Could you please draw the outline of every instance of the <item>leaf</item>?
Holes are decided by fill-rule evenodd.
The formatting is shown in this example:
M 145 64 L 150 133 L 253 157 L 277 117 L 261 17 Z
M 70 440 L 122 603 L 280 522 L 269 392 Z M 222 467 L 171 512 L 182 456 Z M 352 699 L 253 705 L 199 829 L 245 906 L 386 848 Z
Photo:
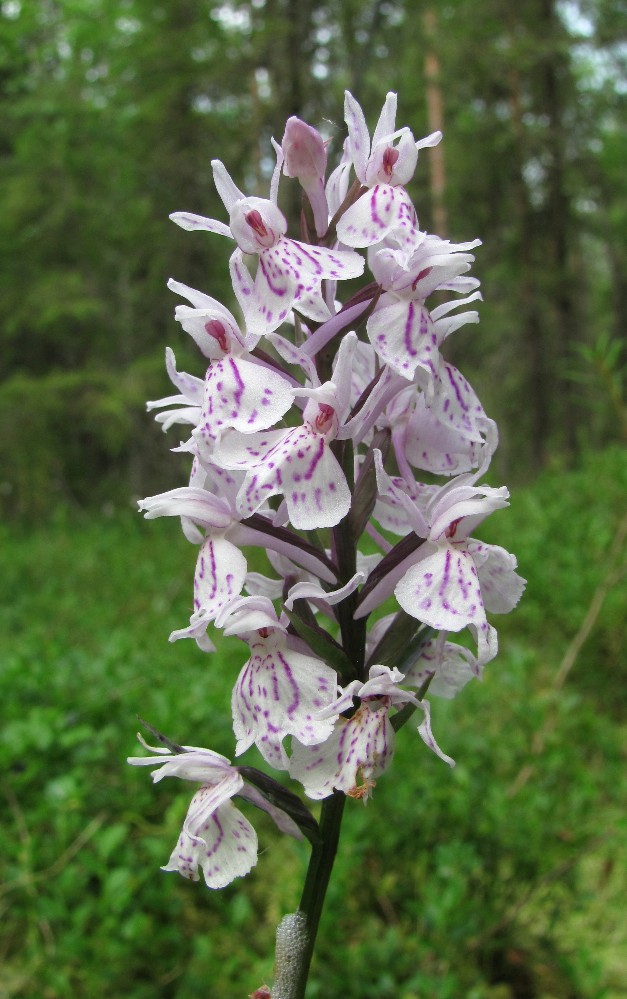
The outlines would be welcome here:
M 381 450 L 384 462 L 390 446 L 390 431 L 386 429 L 378 432 L 361 466 L 355 487 L 351 509 L 349 516 L 349 524 L 352 538 L 359 538 L 365 529 L 374 508 L 377 497 L 377 489 L 376 474 L 374 462 L 374 449 Z
M 313 626 L 308 624 L 294 611 L 285 611 L 294 629 L 318 657 L 337 671 L 343 681 L 347 681 L 354 678 L 355 672 L 355 667 L 340 644 L 324 629 L 317 624 Z
M 268 775 L 252 767 L 244 766 L 237 768 L 242 777 L 255 786 L 270 803 L 285 812 L 297 825 L 310 842 L 315 845 L 321 842 L 320 830 L 316 820 L 307 807 L 298 796 Z

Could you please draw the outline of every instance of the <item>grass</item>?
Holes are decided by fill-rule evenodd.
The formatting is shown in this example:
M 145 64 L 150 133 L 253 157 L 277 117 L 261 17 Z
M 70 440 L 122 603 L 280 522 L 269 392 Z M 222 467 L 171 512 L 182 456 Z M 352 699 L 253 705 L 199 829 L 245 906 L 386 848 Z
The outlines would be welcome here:
M 547 472 L 533 487 L 515 494 L 512 509 L 488 522 L 482 536 L 517 553 L 529 589 L 515 614 L 498 621 L 501 653 L 482 683 L 469 686 L 454 702 L 432 703 L 433 727 L 441 747 L 459 761 L 452 773 L 426 751 L 410 723 L 399 735 L 396 758 L 368 806 L 350 804 L 310 988 L 311 998 L 388 999 L 562 999 L 622 999 L 627 995 L 623 906 L 627 852 L 625 821 L 625 760 L 624 550 L 617 551 L 626 490 L 624 453 L 612 450 L 589 458 L 580 472 Z M 230 690 L 245 657 L 237 639 L 221 640 L 218 653 L 206 657 L 190 642 L 167 643 L 167 635 L 188 620 L 195 552 L 172 522 L 147 523 L 123 511 L 112 516 L 59 514 L 47 526 L 3 534 L 0 613 L 0 690 L 3 724 L 0 734 L 0 792 L 5 818 L 0 835 L 0 999 L 117 996 L 133 999 L 245 996 L 272 976 L 273 930 L 283 914 L 296 908 L 307 855 L 307 846 L 282 839 L 263 815 L 251 815 L 260 835 L 261 859 L 250 876 L 217 894 L 162 872 L 190 797 L 187 788 L 172 780 L 152 788 L 146 773 L 127 768 L 125 757 L 136 753 L 137 714 L 178 741 L 208 746 L 231 757 Z M 243 759 L 258 764 L 254 750 Z

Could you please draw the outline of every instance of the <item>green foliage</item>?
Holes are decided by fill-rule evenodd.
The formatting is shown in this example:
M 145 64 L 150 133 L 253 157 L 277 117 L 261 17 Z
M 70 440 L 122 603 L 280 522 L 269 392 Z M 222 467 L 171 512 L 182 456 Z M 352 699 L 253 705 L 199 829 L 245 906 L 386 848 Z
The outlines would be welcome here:
M 155 425 L 146 433 L 145 399 L 158 397 L 168 391 L 159 356 L 129 364 L 122 372 L 104 369 L 53 372 L 41 377 L 18 373 L 0 385 L 0 510 L 4 516 L 46 520 L 58 503 L 89 506 L 116 501 L 128 505 L 130 491 L 156 481 L 155 468 L 159 467 L 158 486 L 164 488 L 164 475 L 174 478 L 178 464 L 173 458 L 168 469 L 162 469 L 163 438 Z
M 530 585 L 515 614 L 498 621 L 502 652 L 484 678 L 451 702 L 432 701 L 433 726 L 441 746 L 459 762 L 452 772 L 426 751 L 411 722 L 398 733 L 396 759 L 367 806 L 350 801 L 310 988 L 311 997 L 415 999 L 514 999 L 521 995 L 621 999 L 625 973 L 622 911 L 627 838 L 621 807 L 624 794 L 624 577 L 616 579 L 562 688 L 554 686 L 559 666 L 609 568 L 608 556 L 623 509 L 624 455 L 612 450 L 590 457 L 578 473 L 546 472 L 533 488 L 517 494 L 494 539 L 517 552 Z M 126 767 L 125 756 L 142 754 L 134 735 L 140 715 L 178 742 L 206 745 L 231 757 L 230 691 L 246 653 L 237 639 L 222 639 L 217 653 L 206 657 L 191 642 L 167 643 L 167 634 L 188 619 L 195 552 L 173 522 L 57 514 L 48 528 L 3 535 L 0 609 L 0 695 L 4 706 L 0 748 L 0 792 L 5 818 L 0 835 L 0 944 L 3 998 L 117 995 L 132 999 L 245 995 L 271 977 L 275 925 L 297 905 L 309 847 L 281 838 L 267 818 L 255 811 L 262 852 L 251 876 L 218 894 L 159 871 L 175 842 L 191 791 L 175 780 L 152 787 L 147 773 Z M 259 765 L 253 750 L 241 762 Z

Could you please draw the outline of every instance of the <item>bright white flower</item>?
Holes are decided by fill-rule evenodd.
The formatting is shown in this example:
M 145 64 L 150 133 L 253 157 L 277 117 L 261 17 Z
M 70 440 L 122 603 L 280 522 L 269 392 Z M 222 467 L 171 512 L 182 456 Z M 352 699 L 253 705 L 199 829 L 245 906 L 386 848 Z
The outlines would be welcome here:
M 246 875 L 257 862 L 257 836 L 251 824 L 231 802 L 231 798 L 242 791 L 244 782 L 237 769 L 232 767 L 226 758 L 207 749 L 185 746 L 185 753 L 173 754 L 161 749 L 151 749 L 158 755 L 153 757 L 130 757 L 128 763 L 138 766 L 160 765 L 151 773 L 154 783 L 169 775 L 202 784 L 192 799 L 180 836 L 167 864 L 162 869 L 166 871 L 177 871 L 184 877 L 194 881 L 199 880 L 199 867 L 209 888 L 223 888 L 238 877 Z
M 325 798 L 335 790 L 340 790 L 351 797 L 367 800 L 376 782 L 375 778 L 386 770 L 393 757 L 395 736 L 389 715 L 391 707 L 399 708 L 410 702 L 423 711 L 423 720 L 418 730 L 424 742 L 445 762 L 452 766 L 454 762 L 439 749 L 431 733 L 428 701 L 417 701 L 413 694 L 399 687 L 405 676 L 396 669 L 374 664 L 370 669 L 369 678 L 365 683 L 354 681 L 345 688 L 333 705 L 322 712 L 323 716 L 334 715 L 337 720 L 331 736 L 322 745 L 305 747 L 294 741 L 289 773 L 302 783 L 308 796 L 314 799 Z M 349 719 L 340 713 L 352 709 L 356 696 L 361 702 Z
M 242 755 L 254 742 L 267 762 L 278 769 L 287 769 L 288 761 L 282 742 L 289 734 L 308 746 L 326 740 L 333 728 L 333 720 L 322 717 L 320 712 L 334 701 L 337 685 L 335 671 L 318 659 L 289 648 L 286 627 L 278 620 L 270 600 L 261 596 L 239 600 L 230 615 L 224 615 L 221 620 L 226 634 L 236 634 L 249 644 L 251 655 L 239 674 L 232 695 L 233 727 L 237 739 L 236 756 Z
M 441 133 L 437 132 L 416 143 L 409 128 L 395 129 L 397 97 L 393 92 L 388 94 L 371 142 L 363 111 L 350 92 L 345 91 L 345 117 L 350 139 L 350 148 L 356 175 L 363 185 L 369 188 L 343 215 L 336 226 L 339 241 L 347 246 L 364 247 L 379 243 L 392 231 L 399 239 L 401 233 L 410 238 L 418 224 L 415 209 L 404 187 L 412 178 L 418 158 L 418 150 L 423 147 L 436 145 L 441 139 Z
M 344 518 L 350 509 L 351 496 L 345 476 L 330 447 L 330 442 L 337 437 L 350 405 L 350 369 L 352 355 L 357 341 L 354 333 L 344 338 L 332 380 L 314 389 L 301 389 L 298 393 L 308 397 L 301 427 L 245 436 L 229 430 L 223 435 L 216 449 L 216 460 L 226 468 L 248 470 L 238 497 L 238 509 L 243 517 L 251 516 L 270 496 L 284 495 L 289 521 L 294 528 L 306 530 L 334 526 Z
M 201 435 L 205 442 L 205 449 L 225 427 L 231 427 L 243 433 L 254 433 L 272 426 L 278 422 L 293 404 L 292 382 L 278 371 L 251 358 L 249 353 L 257 343 L 256 337 L 246 339 L 231 313 L 217 302 L 184 285 L 170 281 L 169 287 L 190 300 L 194 306 L 201 301 L 202 307 L 177 306 L 174 317 L 192 337 L 210 362 L 205 376 L 200 417 L 195 436 Z
M 205 230 L 227 235 L 237 241 L 238 249 L 233 253 L 231 266 L 239 272 L 238 289 L 248 331 L 258 335 L 273 332 L 286 320 L 293 306 L 310 318 L 320 322 L 328 319 L 329 312 L 321 294 L 321 281 L 326 280 L 338 281 L 359 276 L 364 270 L 364 259 L 351 250 L 333 250 L 304 244 L 286 237 L 287 223 L 276 203 L 276 189 L 271 200 L 245 196 L 236 186 L 221 161 L 215 159 L 212 163 L 217 189 L 229 214 L 229 226 L 211 219 L 186 213 L 176 213 L 170 216 L 180 226 L 189 230 Z M 243 254 L 258 254 L 259 262 L 254 282 L 247 283 Z

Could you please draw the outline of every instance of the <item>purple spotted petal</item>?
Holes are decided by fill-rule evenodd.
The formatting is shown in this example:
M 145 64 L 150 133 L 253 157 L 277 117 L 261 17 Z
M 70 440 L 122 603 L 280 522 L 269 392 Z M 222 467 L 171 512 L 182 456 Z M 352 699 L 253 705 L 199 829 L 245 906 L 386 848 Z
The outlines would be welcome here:
M 335 672 L 319 660 L 287 649 L 285 640 L 277 642 L 276 636 L 271 634 L 266 647 L 261 639 L 254 644 L 251 657 L 241 671 L 232 694 L 232 708 L 234 731 L 237 741 L 236 755 L 240 755 L 254 742 L 268 763 L 278 769 L 287 769 L 287 758 L 281 742 L 288 735 L 295 736 L 302 744 L 310 745 L 322 742 L 329 736 L 333 728 L 333 719 L 319 719 L 316 714 L 334 700 L 337 679 Z
M 265 334 L 272 332 L 286 319 L 293 304 L 298 308 L 301 301 L 310 316 L 313 306 L 311 297 L 320 295 L 321 280 L 341 280 L 359 276 L 363 271 L 365 263 L 362 257 L 350 250 L 335 250 L 307 245 L 287 238 L 281 238 L 275 245 L 261 251 L 252 295 L 244 302 L 247 326 L 250 333 Z M 328 318 L 328 309 L 321 298 L 320 307 L 321 318 Z
M 293 404 L 293 398 L 290 383 L 274 370 L 239 357 L 229 355 L 211 365 L 206 373 L 202 414 L 203 427 L 208 435 L 214 437 L 226 427 L 248 434 L 266 429 L 277 423 Z
M 398 301 L 372 313 L 367 324 L 367 334 L 379 357 L 397 373 L 409 380 L 413 379 L 416 368 L 420 366 L 431 372 L 435 372 L 439 365 L 438 337 L 427 308 L 418 301 Z
M 243 435 L 235 431 L 227 430 L 220 438 L 215 452 L 218 463 L 226 469 L 253 469 L 262 464 L 265 460 L 293 431 L 279 430 L 260 432 L 254 435 Z
M 411 667 L 405 677 L 404 683 L 409 686 L 419 688 L 430 678 L 429 695 L 449 699 L 453 698 L 477 674 L 476 658 L 469 649 L 451 642 L 445 641 L 446 633 L 442 632 L 438 637 L 430 640 L 424 647 L 419 658 Z
M 245 467 L 250 469 L 238 495 L 238 510 L 243 519 L 250 517 L 271 495 L 285 495 L 289 518 L 293 527 L 303 530 L 334 526 L 345 516 L 350 508 L 351 495 L 343 471 L 331 451 L 328 441 L 305 424 L 286 432 L 274 431 L 257 435 L 249 444 L 230 433 L 226 433 L 217 451 L 220 462 L 229 467 Z
M 247 568 L 247 560 L 238 548 L 225 538 L 220 536 L 210 537 L 203 542 L 198 555 L 194 583 L 194 610 L 188 627 L 174 632 L 170 635 L 170 642 L 189 637 L 193 638 L 203 647 L 203 637 L 207 627 L 230 601 L 239 595 L 244 584 Z
M 394 750 L 394 733 L 389 720 L 388 706 L 375 699 L 372 707 L 365 701 L 350 719 L 338 718 L 332 735 L 320 746 L 306 747 L 294 742 L 289 774 L 301 782 L 308 796 L 313 799 L 322 799 L 331 794 L 334 789 L 340 790 L 352 797 L 367 799 L 375 782 L 375 778 L 385 770 L 391 761 Z
M 442 362 L 439 372 L 435 375 L 433 399 L 428 403 L 436 418 L 448 429 L 472 441 L 481 442 L 484 434 L 487 417 L 476 394 L 461 372 L 450 364 Z
M 411 567 L 395 588 L 395 594 L 400 605 L 407 613 L 436 629 L 458 632 L 471 623 L 485 622 L 485 613 L 476 568 L 472 558 L 465 550 L 442 544 L 437 550 Z
M 202 786 L 193 798 L 181 834 L 168 862 L 162 869 L 166 871 L 176 871 L 193 882 L 199 880 L 198 867 L 202 869 L 206 885 L 213 889 L 225 887 L 238 877 L 246 875 L 257 862 L 258 843 L 256 834 L 251 824 L 229 800 L 223 801 L 222 788 Z
M 359 198 L 357 202 L 346 211 L 337 224 L 338 239 L 348 247 L 367 247 L 380 242 L 393 230 L 405 230 L 408 234 L 417 228 L 417 220 L 415 210 L 410 198 L 404 188 L 387 185 L 377 185 Z
M 526 585 L 526 581 L 516 573 L 517 559 L 500 546 L 488 545 L 469 538 L 467 548 L 477 566 L 482 595 L 486 609 L 493 613 L 509 613 L 518 603 Z
M 438 474 L 449 476 L 469 471 L 479 465 L 481 454 L 481 445 L 476 441 L 470 440 L 449 426 L 444 425 L 426 404 L 425 396 L 421 393 L 416 402 L 415 408 L 409 420 L 404 441 L 406 459 L 412 466 Z
M 297 293 L 297 283 L 291 270 L 285 267 L 280 256 L 280 246 L 286 240 L 281 240 L 278 245 L 260 254 L 253 293 L 246 305 L 245 319 L 248 331 L 254 334 L 264 334 L 276 330 L 288 316 Z

